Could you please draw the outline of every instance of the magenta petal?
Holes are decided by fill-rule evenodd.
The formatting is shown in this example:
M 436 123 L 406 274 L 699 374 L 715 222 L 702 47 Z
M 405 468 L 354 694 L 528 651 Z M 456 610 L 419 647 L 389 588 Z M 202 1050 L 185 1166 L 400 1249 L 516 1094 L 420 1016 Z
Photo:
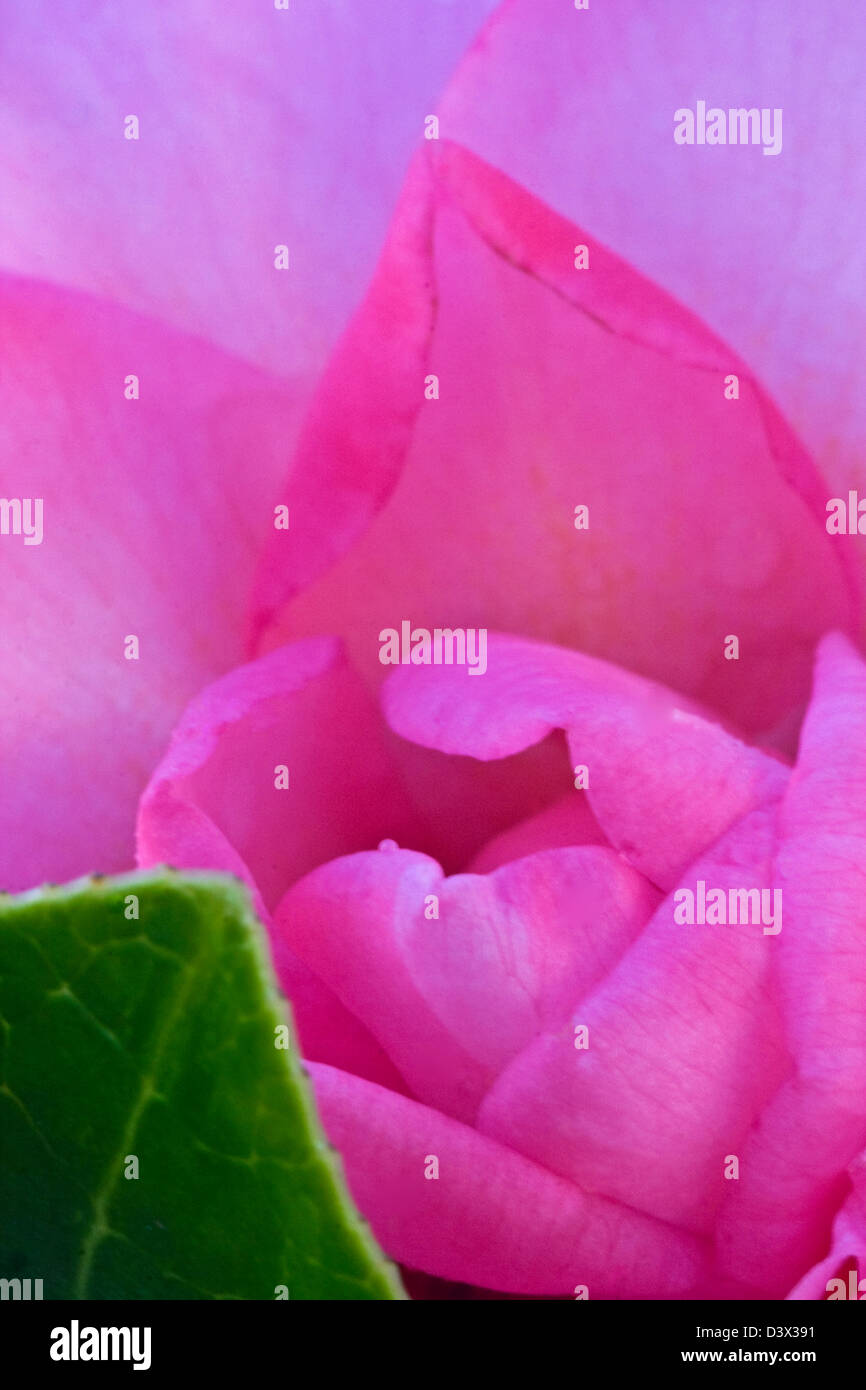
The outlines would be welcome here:
M 42 499 L 43 543 L 28 545 L 22 535 L 0 535 L 0 627 L 3 633 L 0 732 L 3 796 L 0 805 L 0 887 L 11 890 L 94 871 L 124 870 L 131 866 L 136 803 L 174 723 L 193 692 L 238 661 L 241 653 L 244 610 L 255 557 L 273 523 L 272 498 L 286 441 L 294 431 L 294 398 L 280 382 L 193 339 L 84 295 L 6 276 L 0 278 L 0 416 L 2 420 L 3 494 L 7 499 Z M 129 376 L 138 377 L 139 399 L 126 397 Z
M 791 1300 L 827 1300 L 832 1292 L 837 1298 L 850 1299 L 856 1284 L 856 1299 L 861 1302 L 866 1296 L 866 1155 L 860 1155 L 850 1169 L 851 1189 L 833 1221 L 832 1239 L 829 1253 L 807 1272 L 787 1296 Z M 844 1291 L 829 1281 L 840 1278 L 844 1281 Z M 854 1281 L 850 1277 L 850 1270 L 856 1271 Z
M 798 758 L 780 813 L 776 875 L 783 894 L 784 927 L 778 939 L 777 985 L 794 1072 L 756 1125 L 744 1154 L 743 1175 L 721 1218 L 720 1244 L 726 1267 L 747 1278 L 756 1262 L 775 1273 L 778 1294 L 791 1285 L 806 1265 L 820 1257 L 834 1213 L 847 1185 L 846 1168 L 866 1145 L 866 829 L 863 812 L 866 777 L 866 665 L 843 638 L 833 634 L 822 643 L 817 662 L 813 698 L 803 727 Z M 753 1240 L 756 1228 L 763 1232 L 759 1249 Z
M 481 1099 L 500 1071 L 542 1029 L 566 1030 L 571 1007 L 604 978 L 637 935 L 658 901 L 658 894 L 611 849 L 589 846 L 548 851 L 508 864 L 488 876 L 464 874 L 445 879 L 436 861 L 404 850 L 358 855 L 326 864 L 296 884 L 281 902 L 275 918 L 277 935 L 322 978 L 377 1039 L 420 1100 L 471 1123 Z
M 311 1065 L 317 1101 L 328 1136 L 340 1152 L 351 1192 L 382 1246 L 393 1259 L 436 1276 L 508 1292 L 564 1298 L 573 1296 L 577 1285 L 587 1286 L 590 1298 L 675 1298 L 696 1284 L 706 1263 L 706 1251 L 695 1238 L 594 1194 L 587 1194 L 465 1125 L 423 1105 L 327 1066 Z M 434 1157 L 438 1162 L 439 1179 L 424 1177 Z
M 699 714 L 683 699 L 640 678 L 581 654 L 491 633 L 488 645 L 488 669 L 482 678 L 468 679 L 465 670 L 455 667 L 404 667 L 394 672 L 384 689 L 383 704 L 388 723 L 403 737 L 446 752 L 486 759 L 504 758 L 544 738 L 554 728 L 566 729 L 573 764 L 588 767 L 588 798 L 595 817 L 611 843 L 654 882 L 667 889 L 676 883 L 685 866 L 737 819 L 780 790 L 788 773 L 782 764 L 745 744 Z
M 413 166 L 377 276 L 320 390 L 290 476 L 296 527 L 291 553 L 275 539 L 259 582 L 256 631 L 274 623 L 266 643 L 333 628 L 346 638 L 355 666 L 372 682 L 380 680 L 378 633 L 407 619 L 418 625 L 486 626 L 577 647 L 665 681 L 752 729 L 770 727 L 807 693 L 813 643 L 827 627 L 850 625 L 853 611 L 840 556 L 824 528 L 826 488 L 747 368 L 693 317 L 593 239 L 467 151 L 442 141 L 435 155 L 420 155 Z M 722 651 L 728 634 L 738 635 L 742 659 L 726 662 Z M 573 269 L 576 243 L 590 246 L 591 270 Z M 726 373 L 740 374 L 740 399 L 724 399 Z M 589 506 L 589 528 L 574 529 L 576 506 Z M 439 399 L 424 399 L 430 373 L 439 377 Z

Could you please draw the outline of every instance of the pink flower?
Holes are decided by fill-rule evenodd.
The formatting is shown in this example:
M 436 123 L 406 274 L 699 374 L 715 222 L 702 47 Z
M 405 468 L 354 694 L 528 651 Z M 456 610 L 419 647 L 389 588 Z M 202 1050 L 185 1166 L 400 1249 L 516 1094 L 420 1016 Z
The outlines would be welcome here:
M 866 1253 L 866 1225 L 848 1172 L 866 1146 L 863 876 L 866 668 L 843 638 L 823 643 L 795 769 L 748 745 L 669 691 L 590 657 L 494 634 L 483 680 L 457 666 L 401 667 L 385 689 L 385 714 L 396 733 L 447 755 L 497 761 L 524 779 L 543 776 L 523 752 L 565 729 L 569 751 L 556 747 L 563 769 L 587 765 L 590 782 L 492 839 L 463 872 L 447 877 L 433 857 L 377 839 L 386 829 L 416 841 L 421 834 L 364 691 L 329 638 L 284 647 L 221 680 L 191 706 L 141 805 L 141 861 L 228 868 L 243 875 L 258 894 L 329 1136 L 341 1152 L 352 1192 L 389 1254 L 415 1270 L 507 1293 L 561 1297 L 584 1285 L 593 1298 L 780 1297 L 803 1281 L 820 1298 L 829 1271 Z M 773 912 L 721 925 L 677 919 L 677 893 L 773 889 Z M 289 791 L 275 790 L 270 774 L 276 758 L 292 770 Z
M 806 457 L 747 369 L 692 318 L 591 239 L 465 151 L 448 146 L 415 162 L 378 274 L 317 395 L 292 471 L 292 545 L 276 536 L 260 580 L 255 624 L 265 655 L 209 688 L 188 710 L 141 803 L 140 862 L 230 868 L 248 880 L 266 922 L 330 1137 L 342 1154 L 352 1192 L 388 1253 L 413 1270 L 523 1297 L 654 1298 L 784 1296 L 829 1254 L 836 1212 L 850 1212 L 848 1171 L 866 1145 L 864 974 L 859 947 L 859 752 L 866 671 L 845 637 L 825 639 L 795 770 L 733 733 L 729 716 L 753 731 L 784 721 L 807 686 L 815 639 L 852 613 L 846 571 L 821 522 L 823 490 Z M 680 694 L 595 657 L 519 637 L 491 636 L 483 678 L 458 665 L 402 666 L 383 690 L 387 731 L 376 710 L 382 632 L 409 616 L 418 627 L 503 625 L 537 639 L 551 633 L 654 674 L 675 672 Z M 683 891 L 763 904 L 759 917 L 687 922 L 676 916 Z M 576 242 L 589 245 L 593 277 L 577 280 L 569 259 Z M 722 393 L 729 368 L 745 387 L 734 406 Z M 435 367 L 442 394 L 426 402 L 420 386 Z M 739 635 L 745 660 L 725 661 L 728 634 Z M 575 531 L 571 512 L 586 500 L 590 530 Z M 713 467 L 689 467 L 698 440 Z
M 61 15 L 46 48 L 29 14 L 10 21 L 31 65 L 14 64 L 6 178 L 19 215 L 1 233 L 9 431 L 7 494 L 45 498 L 46 547 L 2 549 L 4 629 L 17 666 L 3 686 L 5 887 L 126 865 L 137 796 L 139 863 L 234 871 L 248 882 L 269 934 L 326 1125 L 357 1201 L 387 1251 L 412 1271 L 518 1297 L 820 1298 L 836 1272 L 866 1258 L 866 1066 L 862 800 L 866 672 L 852 642 L 861 613 L 856 542 L 826 534 L 827 483 L 757 378 L 767 380 L 839 493 L 855 486 L 864 419 L 850 375 L 863 298 L 854 272 L 809 280 L 831 224 L 839 258 L 858 247 L 863 197 L 827 158 L 828 130 L 810 119 L 792 165 L 760 160 L 777 196 L 757 198 L 744 163 L 710 193 L 666 130 L 696 78 L 814 95 L 793 41 L 730 45 L 752 6 L 729 5 L 703 28 L 685 0 L 649 20 L 638 0 L 611 1 L 608 24 L 550 0 L 511 0 L 498 10 L 438 107 L 444 135 L 415 156 L 370 289 L 313 390 L 381 238 L 402 165 L 421 129 L 415 89 L 431 94 L 478 15 L 432 19 L 433 63 L 401 3 L 376 2 L 353 19 L 299 18 L 288 46 L 258 4 L 214 27 L 209 7 L 189 4 L 176 31 L 97 5 L 87 45 Z M 382 689 L 381 632 L 410 626 L 492 630 L 483 678 L 460 666 L 406 665 Z M 643 52 L 660 35 L 665 62 L 638 62 L 623 96 L 621 35 Z M 749 906 L 749 921 L 705 921 L 708 895 Z M 851 34 L 831 17 L 813 52 L 842 53 Z M 275 290 L 274 245 L 291 243 L 292 289 Z M 392 93 L 381 120 L 361 120 L 355 93 Z M 543 90 L 528 82 L 527 43 L 551 66 Z M 125 112 L 139 110 L 141 142 L 119 139 Z M 295 106 L 298 72 L 321 100 Z M 290 506 L 290 530 L 272 528 L 274 503 Z M 126 633 L 138 637 L 141 660 L 124 661 Z M 28 180 L 37 150 L 51 176 Z

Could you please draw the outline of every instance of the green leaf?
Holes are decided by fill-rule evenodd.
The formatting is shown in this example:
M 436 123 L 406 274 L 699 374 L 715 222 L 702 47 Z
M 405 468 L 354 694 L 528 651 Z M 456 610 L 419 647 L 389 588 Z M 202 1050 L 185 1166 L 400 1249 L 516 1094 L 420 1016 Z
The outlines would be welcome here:
M 264 934 L 238 881 L 216 875 L 180 875 L 168 870 L 110 880 L 89 880 L 0 900 L 0 1278 L 42 1278 L 44 1299 L 275 1299 L 279 1285 L 294 1299 L 400 1299 L 406 1295 L 350 1201 L 335 1157 L 322 1134 L 290 1028 L 288 1051 L 275 1045 L 289 1019 L 271 974 Z

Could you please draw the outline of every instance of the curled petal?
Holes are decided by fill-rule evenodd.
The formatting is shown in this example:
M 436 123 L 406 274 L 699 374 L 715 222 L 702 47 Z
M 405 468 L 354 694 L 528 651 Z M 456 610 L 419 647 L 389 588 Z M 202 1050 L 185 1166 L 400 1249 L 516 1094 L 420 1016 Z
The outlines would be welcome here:
M 781 1040 L 775 1003 L 767 988 L 776 938 L 765 934 L 761 923 L 718 924 L 678 921 L 675 898 L 664 899 L 639 937 L 604 980 L 581 1001 L 571 1020 L 587 1029 L 581 1049 L 574 1048 L 567 1030 L 543 1032 L 502 1074 L 482 1104 L 477 1128 L 587 1189 L 600 1192 L 661 1219 L 709 1236 L 726 1187 L 735 1185 L 724 1171 L 760 1110 L 788 1070 L 789 1061 Z M 770 803 L 745 817 L 692 866 L 682 884 L 696 894 L 698 882 L 721 891 L 772 885 L 775 805 Z
M 507 757 L 545 738 L 554 727 L 566 730 L 572 762 L 588 768 L 587 798 L 604 834 L 635 866 L 663 888 L 675 886 L 685 866 L 738 819 L 782 790 L 787 769 L 772 757 L 751 748 L 668 690 L 582 654 L 493 634 L 488 641 L 488 669 L 484 676 L 473 680 L 458 666 L 404 667 L 393 673 L 384 690 L 383 705 L 390 726 L 404 737 L 444 752 L 487 760 Z
M 335 639 L 319 638 L 274 652 L 264 659 L 236 669 L 200 693 L 186 711 L 143 796 L 138 819 L 139 863 L 145 867 L 165 861 L 184 868 L 214 868 L 236 873 L 247 882 L 264 922 L 270 923 L 270 909 L 291 881 L 330 855 L 378 841 L 387 830 L 403 834 L 415 829 L 380 735 L 376 710 L 350 671 Z M 406 1085 L 361 1024 L 340 1003 L 321 979 L 275 934 L 273 955 L 281 982 L 292 1003 L 305 1055 L 348 1067 L 402 1090 Z M 280 785 L 285 768 L 289 786 Z M 365 753 L 356 757 L 359 739 Z
M 808 1271 L 787 1296 L 790 1301 L 827 1300 L 833 1293 L 838 1298 L 850 1299 L 853 1293 L 860 1302 L 866 1294 L 866 1190 L 866 1159 L 861 1155 L 850 1168 L 850 1182 L 845 1199 L 834 1219 L 830 1252 Z M 842 1288 L 830 1282 L 842 1279 Z
M 751 730 L 773 726 L 807 694 L 813 643 L 826 628 L 852 623 L 852 599 L 840 554 L 824 530 L 826 490 L 801 448 L 745 366 L 696 319 L 594 239 L 469 152 L 442 140 L 413 164 L 376 278 L 319 392 L 290 476 L 297 521 L 291 553 L 274 543 L 262 571 L 255 606 L 255 631 L 266 644 L 327 629 L 345 636 L 357 668 L 372 682 L 382 678 L 377 637 L 405 619 L 422 626 L 483 626 L 561 642 L 664 680 Z M 731 633 L 740 640 L 740 661 L 725 661 L 722 648 Z M 724 399 L 725 376 L 740 375 L 740 399 Z M 591 269 L 575 270 L 575 244 L 587 245 Z
M 641 929 L 659 895 L 611 849 L 587 846 L 542 852 L 504 866 L 487 876 L 464 874 L 445 879 L 436 861 L 404 850 L 357 855 L 324 865 L 293 886 L 276 913 L 276 931 L 373 1033 L 420 1099 L 470 1123 L 482 1097 L 503 1067 L 542 1029 L 564 1029 L 572 1006 L 604 978 Z

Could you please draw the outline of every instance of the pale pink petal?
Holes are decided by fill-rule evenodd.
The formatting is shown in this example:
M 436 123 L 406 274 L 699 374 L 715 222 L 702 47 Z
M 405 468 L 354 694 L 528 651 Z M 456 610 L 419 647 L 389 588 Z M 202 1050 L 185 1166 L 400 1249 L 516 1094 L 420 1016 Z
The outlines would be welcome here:
M 416 1102 L 324 1065 L 311 1065 L 317 1101 L 328 1136 L 340 1152 L 351 1193 L 390 1257 L 440 1277 L 514 1293 L 573 1297 L 578 1285 L 587 1286 L 590 1298 L 677 1298 L 698 1281 L 706 1264 L 706 1251 L 695 1238 L 594 1194 L 587 1194 L 457 1121 Z M 438 1159 L 439 1179 L 424 1177 L 432 1158 Z
M 488 669 L 482 677 L 469 678 L 464 668 L 451 666 L 407 667 L 396 670 L 384 688 L 383 705 L 388 722 L 401 736 L 445 752 L 488 760 L 508 757 L 546 737 L 554 727 L 566 729 L 572 765 L 588 768 L 588 790 L 574 792 L 575 797 L 586 795 L 599 825 L 608 838 L 642 872 L 665 889 L 677 883 L 685 866 L 735 821 L 783 787 L 788 771 L 779 761 L 748 746 L 668 690 L 582 654 L 491 633 L 488 644 Z
M 499 8 L 464 62 L 441 105 L 443 133 L 473 149 L 595 234 L 647 275 L 691 307 L 757 370 L 837 491 L 866 484 L 866 403 L 860 362 L 866 330 L 866 267 L 862 230 L 866 208 L 866 169 L 858 151 L 866 113 L 861 57 L 866 36 L 866 13 L 846 0 L 792 0 L 758 6 L 751 0 L 696 5 L 693 0 L 606 0 L 580 12 L 567 0 L 510 0 Z M 757 148 L 678 146 L 673 139 L 674 113 L 702 99 L 708 107 L 782 109 L 782 150 L 770 157 Z
M 3 674 L 0 695 L 0 887 L 11 890 L 94 871 L 126 870 L 132 863 L 135 804 L 174 723 L 195 690 L 240 659 L 243 616 L 255 557 L 273 523 L 272 494 L 295 423 L 295 399 L 279 382 L 193 339 L 83 295 L 4 275 L 0 280 L 0 446 L 3 458 L 3 498 L 43 502 L 42 543 L 26 545 L 24 534 L 0 534 L 0 625 L 3 635 Z M 140 399 L 125 398 L 127 376 L 139 377 Z
M 291 2 L 286 11 L 276 11 L 273 0 L 180 0 L 119 6 L 111 0 L 58 5 L 49 0 L 2 0 L 2 141 L 0 255 L 6 267 L 90 290 L 153 314 L 280 373 L 316 375 L 371 273 L 405 169 L 441 87 L 492 0 L 406 6 L 405 0 L 354 0 L 349 4 Z M 123 126 L 129 113 L 139 117 L 139 140 L 125 139 Z M 275 270 L 275 246 L 289 247 L 289 270 Z
M 419 1099 L 471 1123 L 482 1097 L 503 1067 L 543 1029 L 565 1030 L 570 1044 L 569 1013 L 575 1003 L 602 981 L 639 932 L 658 901 L 658 894 L 610 848 L 588 846 L 546 851 L 508 864 L 488 876 L 463 874 L 445 879 L 438 864 L 424 855 L 395 850 L 353 856 L 324 865 L 293 886 L 275 914 L 276 934 L 324 980 L 375 1036 Z
M 290 546 L 275 538 L 260 580 L 254 625 L 265 645 L 326 629 L 344 634 L 357 669 L 373 684 L 381 679 L 379 634 L 407 620 L 418 626 L 490 627 L 557 641 L 615 661 L 684 691 L 752 730 L 772 726 L 807 693 L 812 647 L 824 629 L 851 623 L 852 606 L 839 552 L 824 529 L 826 488 L 745 365 L 687 312 L 594 240 L 467 151 L 442 141 L 416 159 L 375 281 L 317 397 L 290 476 L 295 528 Z M 573 269 L 575 244 L 590 246 L 590 270 Z M 740 399 L 724 399 L 727 373 L 740 375 Z M 439 377 L 439 399 L 424 399 L 427 374 Z M 740 660 L 724 659 L 729 635 L 739 637 Z M 575 507 L 589 507 L 589 529 L 575 529 Z

